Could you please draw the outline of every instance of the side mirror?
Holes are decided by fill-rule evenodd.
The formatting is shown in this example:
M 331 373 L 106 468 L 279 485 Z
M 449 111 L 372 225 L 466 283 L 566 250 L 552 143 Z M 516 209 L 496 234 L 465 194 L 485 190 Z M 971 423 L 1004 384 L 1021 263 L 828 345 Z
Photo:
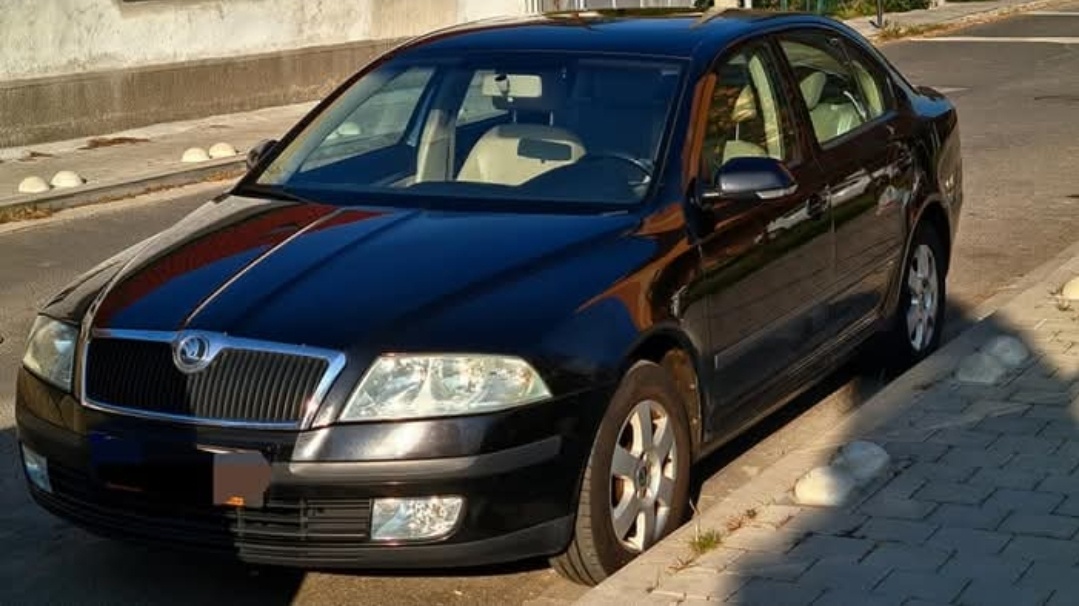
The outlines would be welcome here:
M 781 198 L 793 194 L 797 189 L 797 184 L 793 176 L 783 163 L 771 157 L 737 157 L 728 161 L 719 168 L 714 177 L 712 187 L 701 196 L 706 203 L 711 204 L 721 201 L 741 201 L 746 202 Z
M 256 144 L 247 152 L 246 161 L 246 166 L 247 170 L 253 169 L 270 150 L 277 144 L 276 140 L 269 139 L 263 140 Z

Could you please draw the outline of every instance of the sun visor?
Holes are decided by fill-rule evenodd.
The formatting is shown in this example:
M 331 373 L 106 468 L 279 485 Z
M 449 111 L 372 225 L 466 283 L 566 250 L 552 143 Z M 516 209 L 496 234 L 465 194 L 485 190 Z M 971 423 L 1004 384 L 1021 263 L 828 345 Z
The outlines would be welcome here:
M 540 112 L 552 112 L 561 107 L 565 92 L 565 85 L 560 79 L 542 74 L 504 73 L 489 74 L 484 77 L 481 90 L 483 95 L 492 98 L 493 105 L 498 109 Z

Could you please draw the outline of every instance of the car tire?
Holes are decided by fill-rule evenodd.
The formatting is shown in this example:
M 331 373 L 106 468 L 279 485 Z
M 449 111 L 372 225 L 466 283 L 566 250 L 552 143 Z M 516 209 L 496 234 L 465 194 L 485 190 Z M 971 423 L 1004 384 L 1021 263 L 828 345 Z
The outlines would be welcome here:
M 905 259 L 899 287 L 899 297 L 894 315 L 891 320 L 884 351 L 887 360 L 899 367 L 904 369 L 921 361 L 940 346 L 946 309 L 945 248 L 934 226 L 924 221 L 917 226 Z
M 672 378 L 662 367 L 652 362 L 642 361 L 635 364 L 624 376 L 598 429 L 584 474 L 577 509 L 573 539 L 565 552 L 553 558 L 550 563 L 563 577 L 580 584 L 595 585 L 629 562 L 646 549 L 678 527 L 684 521 L 688 508 L 691 462 L 690 434 L 687 413 Z

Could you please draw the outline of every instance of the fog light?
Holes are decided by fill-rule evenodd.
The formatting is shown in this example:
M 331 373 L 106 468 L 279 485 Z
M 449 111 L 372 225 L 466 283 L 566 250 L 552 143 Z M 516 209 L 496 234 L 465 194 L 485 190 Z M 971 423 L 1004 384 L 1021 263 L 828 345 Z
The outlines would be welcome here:
M 409 541 L 438 539 L 448 535 L 456 526 L 463 508 L 463 497 L 437 496 L 436 497 L 375 499 L 373 506 L 371 539 L 378 541 Z
M 31 483 L 39 489 L 45 492 L 52 493 L 51 483 L 49 479 L 47 458 L 35 452 L 26 446 L 22 445 L 23 462 L 25 471 Z

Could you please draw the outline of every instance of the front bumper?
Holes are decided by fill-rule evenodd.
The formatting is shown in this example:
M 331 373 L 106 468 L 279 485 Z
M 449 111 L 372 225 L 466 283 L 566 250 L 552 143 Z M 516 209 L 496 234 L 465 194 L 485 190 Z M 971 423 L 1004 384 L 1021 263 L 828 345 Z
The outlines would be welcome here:
M 292 432 L 207 428 L 148 421 L 88 409 L 23 370 L 18 379 L 16 417 L 19 442 L 47 458 L 51 493 L 29 484 L 34 501 L 53 513 L 98 534 L 177 548 L 206 550 L 253 563 L 317 568 L 418 568 L 485 565 L 559 553 L 569 544 L 581 476 L 596 428 L 609 395 L 605 389 L 496 415 L 418 422 L 377 423 Z M 436 496 L 462 495 L 466 502 L 457 528 L 445 538 L 427 543 L 385 544 L 371 540 L 371 509 L 374 498 Z M 211 496 L 212 472 L 209 451 L 259 451 L 269 464 L 270 478 L 261 503 L 241 506 L 214 505 Z M 104 465 L 97 450 L 103 435 L 128 445 L 123 465 Z

